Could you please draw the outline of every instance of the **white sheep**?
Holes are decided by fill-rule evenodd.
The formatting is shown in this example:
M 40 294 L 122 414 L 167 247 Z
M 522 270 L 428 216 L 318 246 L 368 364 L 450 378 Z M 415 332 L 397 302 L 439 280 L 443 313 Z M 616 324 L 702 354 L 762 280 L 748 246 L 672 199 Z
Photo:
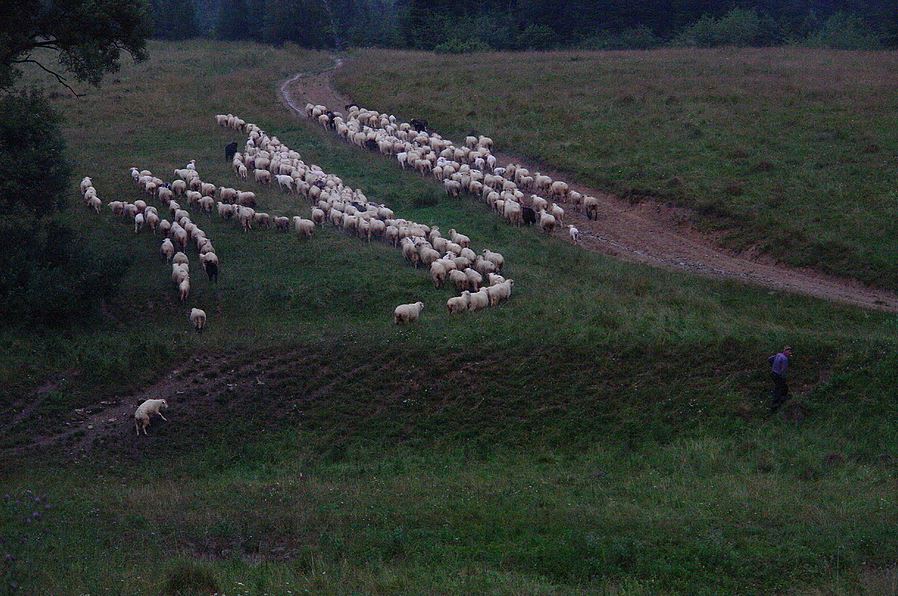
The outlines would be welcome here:
M 142 428 L 144 435 L 147 435 L 146 428 L 150 423 L 150 417 L 156 413 L 164 420 L 168 421 L 160 411 L 168 407 L 166 399 L 148 399 L 141 404 L 134 413 L 135 421 L 135 426 L 138 437 Z
M 405 304 L 397 306 L 394 311 L 394 324 L 409 323 L 417 321 L 424 307 L 424 303 L 420 301 L 412 304 Z
M 180 281 L 179 286 L 179 298 L 182 303 L 186 301 L 189 296 L 190 289 L 189 276 Z
M 206 322 L 206 315 L 205 311 L 197 308 L 192 308 L 188 318 L 190 322 L 198 333 L 202 332 L 205 326 Z
M 569 235 L 572 243 L 577 244 L 580 239 L 580 233 L 578 229 L 572 225 L 568 225 L 569 231 Z
M 170 239 L 165 238 L 162 243 L 160 249 L 160 253 L 162 257 L 166 259 L 167 262 L 171 262 L 172 259 L 175 253 L 175 249 Z
M 305 219 L 298 216 L 293 216 L 293 222 L 295 231 L 301 236 L 307 238 L 311 238 L 314 232 L 315 224 L 312 220 Z
M 450 314 L 460 313 L 468 310 L 468 305 L 470 297 L 470 292 L 465 289 L 460 296 L 452 297 L 447 300 L 447 309 Z
M 271 180 L 271 174 L 268 170 L 260 169 L 254 169 L 254 178 L 256 182 L 261 184 L 268 185 Z
M 490 306 L 496 306 L 501 302 L 510 298 L 514 284 L 514 280 L 510 279 L 494 285 L 490 286 L 486 289 L 488 294 Z

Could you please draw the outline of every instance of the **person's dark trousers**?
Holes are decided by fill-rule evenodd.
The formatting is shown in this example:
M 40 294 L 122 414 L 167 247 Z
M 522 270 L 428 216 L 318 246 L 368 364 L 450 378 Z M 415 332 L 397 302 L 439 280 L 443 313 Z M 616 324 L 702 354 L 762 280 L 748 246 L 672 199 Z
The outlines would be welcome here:
M 788 400 L 788 386 L 784 377 L 776 373 L 770 373 L 774 382 L 773 399 L 771 406 L 771 410 L 774 411 L 780 407 L 784 402 Z

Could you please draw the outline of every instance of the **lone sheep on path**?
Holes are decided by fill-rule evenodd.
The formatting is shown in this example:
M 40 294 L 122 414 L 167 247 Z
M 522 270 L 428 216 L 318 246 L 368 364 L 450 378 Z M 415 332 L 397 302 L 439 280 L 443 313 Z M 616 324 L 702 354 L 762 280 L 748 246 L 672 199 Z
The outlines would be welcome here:
M 141 428 L 146 436 L 146 428 L 150 423 L 150 417 L 156 413 L 164 420 L 168 420 L 161 414 L 161 409 L 168 407 L 166 399 L 148 399 L 141 404 L 134 413 L 135 421 L 135 427 L 139 437 Z

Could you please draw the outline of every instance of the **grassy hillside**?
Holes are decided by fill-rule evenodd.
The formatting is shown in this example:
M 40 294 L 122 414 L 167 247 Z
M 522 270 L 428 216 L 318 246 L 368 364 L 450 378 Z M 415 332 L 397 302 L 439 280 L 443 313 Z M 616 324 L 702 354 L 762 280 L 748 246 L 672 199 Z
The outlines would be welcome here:
M 388 160 L 353 149 L 293 117 L 276 99 L 275 86 L 289 73 L 326 65 L 323 55 L 240 44 L 156 44 L 148 63 L 130 67 L 83 99 L 58 98 L 78 175 L 91 174 L 102 198 L 137 198 L 126 172 L 131 164 L 164 173 L 194 157 L 204 180 L 234 183 L 221 147 L 235 136 L 213 126 L 212 114 L 231 111 L 257 123 L 315 162 L 411 219 L 454 227 L 506 256 L 516 295 L 502 307 L 451 319 L 445 314 L 446 290 L 434 290 L 426 274 L 404 265 L 397 250 L 323 229 L 309 242 L 271 232 L 244 233 L 216 219 L 203 224 L 222 258 L 221 282 L 212 288 L 196 272 L 188 307 L 179 306 L 166 267 L 157 258 L 158 239 L 82 209 L 74 180 L 70 220 L 84 230 L 87 242 L 122 251 L 132 265 L 105 314 L 61 330 L 38 332 L 11 324 L 0 331 L 4 449 L 63 428 L 72 411 L 171 378 L 185 392 L 139 442 L 126 420 L 101 431 L 106 440 L 75 463 L 54 447 L 25 458 L 5 449 L 0 464 L 0 548 L 12 557 L 0 569 L 5 589 L 14 583 L 22 593 L 122 591 L 147 594 L 195 588 L 240 593 L 300 591 L 515 592 L 617 591 L 623 593 L 820 590 L 882 592 L 895 581 L 898 508 L 895 503 L 896 317 L 621 263 L 503 224 L 477 203 L 447 200 L 437 185 L 398 170 Z M 766 417 L 766 356 L 787 341 L 799 351 L 792 384 L 801 408 L 787 416 Z M 248 183 L 270 214 L 308 212 L 307 205 Z M 395 304 L 418 299 L 427 304 L 419 325 L 397 329 L 390 321 Z M 197 336 L 187 328 L 189 306 L 200 306 L 210 314 L 208 332 Z M 29 416 L 17 417 L 22 405 L 40 399 Z
M 891 289 L 898 289 L 898 272 L 894 266 L 898 177 L 893 163 L 898 147 L 898 54 L 788 49 L 618 51 L 614 52 L 493 53 L 455 56 L 373 50 L 359 51 L 336 76 L 339 89 L 366 106 L 408 116 L 426 117 L 431 125 L 457 139 L 472 130 L 491 135 L 500 147 L 570 173 L 582 182 L 636 199 L 646 196 L 695 208 L 700 225 L 728 231 L 725 244 L 738 249 L 754 247 L 794 265 L 809 266 Z

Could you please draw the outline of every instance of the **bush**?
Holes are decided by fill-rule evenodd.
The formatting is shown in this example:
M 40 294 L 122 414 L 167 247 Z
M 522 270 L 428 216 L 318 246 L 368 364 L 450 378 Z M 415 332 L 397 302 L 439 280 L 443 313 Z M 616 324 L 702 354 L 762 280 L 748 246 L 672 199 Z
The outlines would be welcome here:
M 641 26 L 615 33 L 604 31 L 587 38 L 579 45 L 584 49 L 603 50 L 646 49 L 656 48 L 663 44 L 663 40 L 654 34 L 651 29 L 646 26 Z
M 882 48 L 881 39 L 865 23 L 862 19 L 857 16 L 839 12 L 829 17 L 820 30 L 808 36 L 804 44 L 810 47 L 828 48 L 848 50 L 874 50 Z
M 454 38 L 439 44 L 434 47 L 434 52 L 452 54 L 459 54 L 491 51 L 491 47 L 479 39 L 461 40 Z
M 127 265 L 123 258 L 114 254 L 104 254 L 91 249 L 80 234 L 59 219 L 58 214 L 64 207 L 67 190 L 78 183 L 70 180 L 70 168 L 64 156 L 65 144 L 61 135 L 56 115 L 41 95 L 22 93 L 0 97 L 0 237 L 4 238 L 4 249 L 0 254 L 0 315 L 55 325 L 84 315 L 110 296 Z
M 558 45 L 558 36 L 553 29 L 545 25 L 529 25 L 518 35 L 516 44 L 519 49 L 532 50 L 546 50 L 554 48 Z
M 775 45 L 782 42 L 782 35 L 774 21 L 765 15 L 761 15 L 755 9 L 745 9 L 735 8 L 719 19 L 709 15 L 704 15 L 696 22 L 682 31 L 670 42 L 675 46 L 692 47 L 745 46 L 762 46 Z

